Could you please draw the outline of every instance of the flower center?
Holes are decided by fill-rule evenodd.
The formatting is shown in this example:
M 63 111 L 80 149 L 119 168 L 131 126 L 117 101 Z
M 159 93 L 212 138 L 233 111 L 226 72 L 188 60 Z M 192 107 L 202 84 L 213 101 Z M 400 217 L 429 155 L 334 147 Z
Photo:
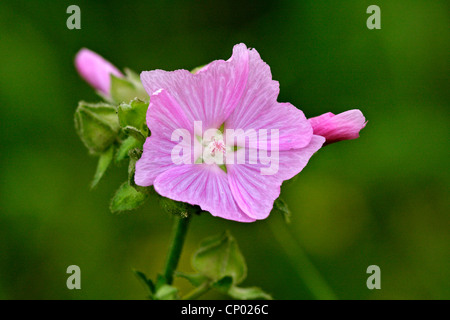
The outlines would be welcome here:
M 223 169 L 225 162 L 227 152 L 231 151 L 230 147 L 226 145 L 222 131 L 216 130 L 217 131 L 206 135 L 203 139 L 198 138 L 201 142 L 202 148 L 202 152 L 197 159 L 196 163 L 216 164 Z
M 225 154 L 226 152 L 226 147 L 224 142 L 223 139 L 218 139 L 215 137 L 213 137 L 212 140 L 207 147 L 209 151 L 211 156 L 215 158 L 216 154 Z

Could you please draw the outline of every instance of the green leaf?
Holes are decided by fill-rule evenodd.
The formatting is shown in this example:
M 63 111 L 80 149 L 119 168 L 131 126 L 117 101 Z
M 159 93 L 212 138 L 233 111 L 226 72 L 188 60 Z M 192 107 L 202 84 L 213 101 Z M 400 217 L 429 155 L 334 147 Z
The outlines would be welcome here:
M 244 288 L 236 287 L 231 287 L 228 292 L 228 295 L 235 299 L 242 300 L 273 300 L 272 296 L 264 292 L 264 291 L 257 287 Z
M 116 164 L 120 162 L 129 156 L 130 149 L 131 150 L 136 148 L 141 149 L 142 147 L 142 142 L 138 140 L 131 136 L 129 136 L 129 137 L 122 141 L 122 143 L 119 148 L 116 154 L 115 160 Z
M 149 291 L 152 296 L 155 292 L 155 286 L 150 278 L 149 280 L 146 275 L 142 272 L 137 270 L 133 270 L 134 273 L 137 277 L 144 285 Z
M 114 155 L 114 146 L 111 146 L 107 151 L 100 155 L 95 175 L 93 180 L 91 184 L 91 188 L 97 187 L 96 186 L 101 179 L 111 163 Z
M 188 274 L 181 272 L 177 272 L 176 271 L 175 276 L 186 279 L 187 280 L 195 287 L 197 287 L 210 280 L 202 274 Z
M 135 131 L 141 135 L 145 139 L 148 135 L 149 131 L 146 122 L 146 115 L 149 104 L 148 102 L 145 102 L 138 99 L 135 99 L 128 103 L 124 103 L 120 104 L 118 108 L 118 112 L 119 122 L 121 127 L 127 129 L 127 131 Z M 130 132 L 126 133 L 131 134 Z
M 201 243 L 199 248 L 193 257 L 192 264 L 195 270 L 212 280 L 217 281 L 227 276 L 231 277 L 233 284 L 239 284 L 246 278 L 247 272 L 246 264 L 244 258 L 239 249 L 236 240 L 227 232 L 226 232 L 219 236 L 208 238 Z
M 102 153 L 106 150 L 113 144 L 117 137 L 120 129 L 118 118 L 115 107 L 106 103 L 92 104 L 81 101 L 78 106 L 74 117 L 76 130 L 82 141 L 92 154 L 98 154 Z
M 279 198 L 275 200 L 274 205 L 271 213 L 282 214 L 284 218 L 286 223 L 290 223 L 291 216 L 291 212 L 286 203 L 280 196 Z
M 175 300 L 179 299 L 178 293 L 178 289 L 170 285 L 164 284 L 157 290 L 153 297 L 156 300 Z
M 134 210 L 141 206 L 146 200 L 148 196 L 146 193 L 139 192 L 134 188 L 127 183 L 129 182 L 124 182 L 117 191 L 112 200 L 110 206 L 110 210 L 114 213 L 125 211 Z

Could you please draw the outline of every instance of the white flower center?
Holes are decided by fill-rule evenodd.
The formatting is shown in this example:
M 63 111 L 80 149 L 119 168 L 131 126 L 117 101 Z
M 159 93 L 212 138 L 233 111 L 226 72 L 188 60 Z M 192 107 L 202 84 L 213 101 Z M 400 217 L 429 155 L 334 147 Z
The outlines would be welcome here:
M 216 164 L 220 166 L 225 164 L 226 153 L 232 149 L 226 145 L 224 139 L 222 132 L 218 130 L 214 135 L 207 138 L 201 141 L 202 146 L 203 148 L 203 152 L 200 161 L 207 164 Z

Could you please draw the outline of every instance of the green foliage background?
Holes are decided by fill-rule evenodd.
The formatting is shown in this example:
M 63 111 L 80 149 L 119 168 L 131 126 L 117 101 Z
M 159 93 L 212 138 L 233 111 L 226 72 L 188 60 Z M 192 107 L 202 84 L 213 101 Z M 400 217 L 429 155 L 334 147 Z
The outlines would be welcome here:
M 369 122 L 358 140 L 331 145 L 317 153 L 296 180 L 283 185 L 283 196 L 292 210 L 291 237 L 285 232 L 280 216 L 271 215 L 267 220 L 251 224 L 240 224 L 204 215 L 193 219 L 180 267 L 184 272 L 192 271 L 189 258 L 202 238 L 230 229 L 248 262 L 249 275 L 244 284 L 260 286 L 277 299 L 312 299 L 300 276 L 302 265 L 299 253 L 302 247 L 341 299 L 450 299 L 449 169 L 449 4 L 445 1 L 224 1 L 44 1 L 8 0 L 0 3 L 0 299 L 142 299 L 146 293 L 131 271 L 135 267 L 153 277 L 163 268 L 171 227 L 171 217 L 161 211 L 153 199 L 137 212 L 113 216 L 108 209 L 109 200 L 126 177 L 126 167 L 113 169 L 94 192 L 88 189 L 96 167 L 96 160 L 88 155 L 74 130 L 73 114 L 79 100 L 99 101 L 94 92 L 75 72 L 72 58 L 82 46 L 102 54 L 120 68 L 127 67 L 137 70 L 192 68 L 215 59 L 228 59 L 234 44 L 241 42 L 257 49 L 272 69 L 274 79 L 280 81 L 281 91 L 279 101 L 289 101 L 303 110 L 308 117 L 331 111 L 336 113 L 355 108 L 361 109 Z M 71 291 L 66 288 L 66 268 L 73 264 L 81 266 L 83 289 Z M 381 267 L 382 289 L 371 291 L 366 288 L 366 268 L 373 263 Z M 366 9 L 371 3 L 381 6 L 382 30 L 368 30 Z M 66 8 L 72 4 L 81 6 L 82 30 L 68 30 Z M 176 282 L 184 290 L 190 287 L 184 279 Z M 224 298 L 220 294 L 210 293 L 205 298 Z

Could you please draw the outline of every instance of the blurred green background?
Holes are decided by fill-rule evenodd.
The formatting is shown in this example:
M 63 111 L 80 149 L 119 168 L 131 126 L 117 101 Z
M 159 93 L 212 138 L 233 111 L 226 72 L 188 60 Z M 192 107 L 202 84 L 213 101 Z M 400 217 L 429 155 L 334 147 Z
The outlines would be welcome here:
M 143 299 L 146 293 L 131 271 L 134 267 L 154 277 L 163 267 L 170 236 L 172 218 L 160 210 L 155 199 L 131 214 L 112 215 L 108 208 L 110 198 L 126 177 L 126 166 L 112 169 L 96 190 L 90 192 L 89 185 L 96 167 L 96 159 L 89 156 L 74 130 L 73 116 L 78 100 L 98 101 L 96 94 L 77 74 L 73 65 L 74 56 L 81 47 L 87 47 L 101 54 L 120 68 L 127 67 L 136 70 L 192 68 L 216 59 L 228 59 L 234 44 L 241 42 L 258 50 L 282 88 L 278 101 L 288 101 L 302 109 L 309 118 L 330 111 L 336 113 L 355 108 L 361 109 L 369 121 L 359 139 L 331 145 L 318 152 L 297 179 L 283 186 L 283 195 L 293 213 L 288 235 L 280 215 L 252 224 L 241 224 L 204 215 L 193 220 L 179 270 L 192 271 L 189 259 L 201 239 L 228 229 L 237 239 L 248 263 L 249 275 L 243 286 L 259 285 L 277 299 L 313 299 L 301 276 L 302 264 L 301 251 L 305 251 L 340 299 L 450 299 L 449 142 L 449 3 L 445 1 L 204 1 L 47 1 L 9 0 L 0 2 L 0 299 Z M 66 268 L 73 263 L 81 268 L 82 290 L 66 289 Z M 72 3 L 81 7 L 81 30 L 68 30 L 66 9 Z M 366 9 L 372 3 L 381 7 L 381 30 L 368 30 Z M 368 290 L 366 268 L 374 264 L 381 267 L 381 290 Z M 183 280 L 176 280 L 184 292 L 191 287 Z M 225 296 L 210 292 L 204 298 L 221 298 Z

